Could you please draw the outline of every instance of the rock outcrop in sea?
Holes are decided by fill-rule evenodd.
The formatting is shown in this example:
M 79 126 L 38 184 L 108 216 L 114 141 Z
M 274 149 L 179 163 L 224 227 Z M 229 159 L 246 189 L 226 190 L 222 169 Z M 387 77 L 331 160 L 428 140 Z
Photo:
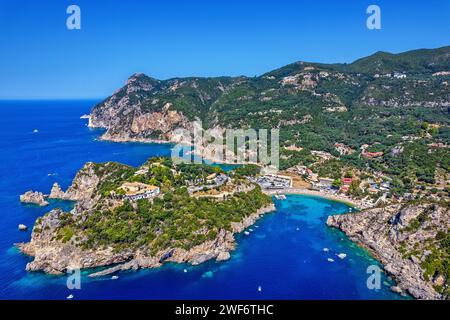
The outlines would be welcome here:
M 41 206 L 47 206 L 49 203 L 45 200 L 45 196 L 43 193 L 30 190 L 20 196 L 20 201 L 23 203 L 33 204 Z
M 62 190 L 60 186 L 56 181 L 53 185 L 48 198 L 51 199 L 63 199 L 65 198 L 65 194 L 63 190 Z

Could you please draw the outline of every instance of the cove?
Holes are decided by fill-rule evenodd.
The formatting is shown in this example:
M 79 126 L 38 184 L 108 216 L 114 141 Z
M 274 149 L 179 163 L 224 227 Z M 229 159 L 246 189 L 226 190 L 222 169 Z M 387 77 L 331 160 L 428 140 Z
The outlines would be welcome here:
M 70 203 L 52 202 L 49 207 L 39 208 L 20 204 L 17 196 L 29 189 L 49 191 L 54 181 L 60 182 L 63 188 L 67 188 L 77 171 L 88 161 L 102 162 L 116 161 L 134 165 L 142 164 L 150 156 L 170 156 L 170 145 L 160 144 L 114 143 L 96 140 L 101 131 L 86 128 L 87 121 L 78 118 L 89 111 L 96 101 L 25 101 L 25 102 L 0 102 L 3 113 L 0 123 L 2 159 L 0 166 L 0 203 L 2 210 L 0 217 L 0 299 L 64 299 L 71 294 L 77 299 L 403 299 L 389 290 L 392 281 L 383 274 L 381 289 L 373 290 L 367 288 L 367 266 L 379 264 L 368 253 L 349 241 L 341 232 L 327 227 L 325 223 L 327 215 L 345 213 L 350 209 L 347 205 L 322 198 L 298 195 L 289 195 L 286 200 L 275 200 L 276 211 L 265 216 L 250 228 L 249 235 L 241 234 L 237 236 L 238 244 L 229 261 L 218 263 L 212 261 L 196 266 L 169 264 L 158 269 L 122 272 L 117 274 L 118 279 L 105 278 L 93 279 L 87 277 L 87 272 L 82 272 L 81 290 L 67 290 L 65 276 L 50 276 L 39 273 L 27 273 L 24 266 L 31 259 L 19 253 L 12 244 L 29 240 L 30 232 L 17 232 L 17 225 L 22 222 L 31 228 L 37 218 L 57 206 L 70 207 Z M 346 254 L 345 259 L 337 258 L 340 253 Z

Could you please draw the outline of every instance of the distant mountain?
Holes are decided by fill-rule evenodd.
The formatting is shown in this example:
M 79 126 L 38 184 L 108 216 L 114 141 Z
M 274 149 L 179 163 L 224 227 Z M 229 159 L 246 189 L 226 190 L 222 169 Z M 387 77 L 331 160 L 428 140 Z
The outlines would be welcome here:
M 328 219 L 328 225 L 340 228 L 353 240 L 369 248 L 382 262 L 388 272 L 396 278 L 399 286 L 391 288 L 397 292 L 407 291 L 415 297 L 423 299 L 449 299 L 449 257 L 448 206 L 450 195 L 450 46 L 436 49 L 421 49 L 398 54 L 379 52 L 349 64 L 327 64 L 304 62 L 296 62 L 256 77 L 179 78 L 158 80 L 139 73 L 131 76 L 124 87 L 92 109 L 89 126 L 105 128 L 104 139 L 116 141 L 176 141 L 175 128 L 192 129 L 194 120 L 202 120 L 204 128 L 276 128 L 280 129 L 280 167 L 290 171 L 284 174 L 294 176 L 301 184 L 313 181 L 320 190 L 328 188 L 317 184 L 318 178 L 331 178 L 333 189 L 361 203 L 363 208 L 372 205 L 376 207 L 353 214 L 333 216 Z
M 412 74 L 432 74 L 443 70 L 447 70 L 449 66 L 450 56 L 450 46 L 434 49 L 423 49 L 410 51 L 398 54 L 393 54 L 386 52 L 378 52 L 368 57 L 360 59 L 349 65 L 351 71 L 371 74 L 378 73 L 385 73 L 400 72 Z
M 203 127 L 280 128 L 282 146 L 297 146 L 296 150 L 283 149 L 282 166 L 286 168 L 298 164 L 312 164 L 314 159 L 309 151 L 322 150 L 338 156 L 334 143 L 342 143 L 356 150 L 365 144 L 388 155 L 394 146 L 400 147 L 407 137 L 422 137 L 421 144 L 439 143 L 450 144 L 450 86 L 450 46 L 441 48 L 416 50 L 398 54 L 379 52 L 349 64 L 328 64 L 297 62 L 256 77 L 221 77 L 207 78 L 195 77 L 158 80 L 139 73 L 131 76 L 124 87 L 93 108 L 90 120 L 90 126 L 106 128 L 104 139 L 119 141 L 132 141 L 173 140 L 173 130 L 178 127 L 190 128 L 194 120 L 203 120 Z M 373 165 L 371 161 L 363 160 L 357 152 L 347 163 L 360 168 Z M 389 170 L 381 167 L 377 170 Z

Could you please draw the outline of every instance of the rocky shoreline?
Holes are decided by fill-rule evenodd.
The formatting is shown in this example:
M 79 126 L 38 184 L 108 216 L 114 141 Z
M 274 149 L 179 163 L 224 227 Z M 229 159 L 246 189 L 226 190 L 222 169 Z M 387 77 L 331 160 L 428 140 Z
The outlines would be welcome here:
M 165 144 L 173 144 L 174 142 L 167 140 L 156 139 L 144 138 L 131 137 L 127 136 L 122 136 L 118 135 L 112 136 L 107 133 L 105 133 L 99 137 L 99 140 L 104 141 L 119 143 L 144 143 Z
M 156 139 L 140 137 L 131 137 L 126 134 L 122 134 L 112 135 L 106 132 L 97 139 L 104 141 L 119 143 L 142 143 L 163 144 L 174 145 L 181 142 L 177 140 L 168 140 Z M 215 157 L 209 156 L 199 153 L 192 152 L 192 155 L 197 156 L 204 160 L 204 161 L 218 164 L 231 165 L 237 165 L 242 164 L 235 161 L 231 161 L 223 159 L 219 159 Z M 245 164 L 257 164 L 259 163 L 248 162 Z M 91 128 L 97 128 L 106 129 L 103 127 L 93 127 Z
M 53 240 L 53 230 L 57 227 L 57 222 L 65 212 L 57 209 L 50 212 L 46 220 L 45 230 L 39 230 L 33 229 L 32 240 L 28 243 L 16 244 L 23 253 L 34 257 L 33 261 L 27 264 L 26 271 L 43 271 L 49 274 L 62 274 L 71 269 L 87 269 L 112 266 L 101 271 L 90 274 L 91 277 L 104 276 L 118 271 L 134 269 L 155 268 L 162 266 L 165 262 L 186 263 L 197 265 L 210 260 L 222 261 L 230 259 L 230 252 L 234 250 L 236 246 L 234 234 L 242 232 L 246 228 L 252 225 L 266 213 L 274 211 L 276 207 L 272 204 L 250 215 L 238 223 L 232 223 L 232 231 L 221 229 L 215 239 L 207 241 L 188 250 L 177 248 L 171 248 L 152 255 L 146 249 L 140 249 L 135 251 L 127 250 L 116 252 L 110 247 L 91 250 L 84 250 L 73 244 Z
M 183 263 L 188 263 L 192 265 L 198 265 L 207 261 L 215 259 L 218 262 L 229 260 L 231 256 L 230 252 L 236 248 L 236 242 L 233 234 L 240 233 L 245 229 L 252 225 L 265 214 L 275 210 L 275 206 L 273 204 L 261 209 L 237 223 L 232 223 L 232 232 L 221 229 L 215 240 L 205 242 L 188 250 L 177 248 L 173 248 L 159 253 L 154 257 L 149 257 L 139 251 L 134 258 L 127 262 L 89 275 L 91 277 L 95 277 L 108 275 L 117 272 L 131 269 L 135 270 L 149 268 L 156 268 L 162 266 L 164 262 Z
M 430 220 L 422 227 L 412 232 L 409 225 L 426 207 L 420 206 L 401 207 L 403 205 L 391 205 L 386 207 L 370 209 L 360 212 L 329 216 L 327 220 L 327 225 L 341 230 L 354 242 L 369 250 L 374 257 L 380 261 L 384 267 L 385 271 L 397 281 L 398 285 L 390 289 L 399 293 L 405 292 L 418 299 L 436 300 L 444 297 L 434 289 L 437 279 L 426 279 L 420 263 L 426 258 L 426 250 L 424 255 L 416 254 L 416 256 L 406 257 L 401 253 L 403 242 L 412 247 L 417 243 L 425 243 L 427 239 L 434 239 L 436 231 L 432 231 L 431 226 L 443 227 L 445 229 L 449 214 L 448 209 L 437 207 L 430 215 Z
M 20 202 L 27 204 L 33 204 L 41 206 L 45 206 L 49 205 L 48 199 L 60 200 L 75 201 L 85 198 L 83 193 L 80 195 L 76 188 L 70 187 L 65 193 L 59 184 L 55 182 L 52 187 L 49 194 L 43 194 L 45 193 L 30 190 L 20 196 Z

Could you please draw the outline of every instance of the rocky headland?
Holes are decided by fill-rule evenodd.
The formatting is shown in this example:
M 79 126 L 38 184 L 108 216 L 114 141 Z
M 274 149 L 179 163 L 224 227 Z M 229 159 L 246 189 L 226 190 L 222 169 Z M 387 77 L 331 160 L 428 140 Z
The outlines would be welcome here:
M 212 259 L 222 261 L 230 259 L 230 252 L 234 250 L 236 246 L 234 234 L 242 231 L 253 224 L 266 213 L 274 211 L 276 207 L 272 204 L 259 210 L 239 223 L 234 223 L 231 231 L 221 229 L 215 239 L 207 241 L 188 250 L 180 248 L 169 248 L 153 254 L 145 248 L 134 250 L 128 249 L 117 252 L 113 247 L 108 247 L 85 250 L 72 241 L 64 242 L 54 238 L 67 213 L 57 209 L 53 210 L 41 219 L 33 229 L 31 242 L 18 244 L 19 249 L 24 253 L 34 257 L 33 261 L 27 264 L 26 271 L 43 271 L 50 274 L 62 274 L 68 270 L 78 268 L 90 268 L 114 266 L 98 272 L 92 273 L 90 277 L 102 276 L 116 272 L 131 269 L 136 270 L 142 268 L 158 268 L 165 262 L 186 263 L 197 265 Z
M 450 225 L 450 213 L 449 208 L 438 204 L 412 204 L 408 205 L 397 204 L 347 214 L 330 216 L 327 221 L 328 226 L 339 228 L 353 241 L 368 249 L 383 264 L 385 271 L 396 279 L 398 286 L 391 288 L 397 292 L 405 292 L 418 299 L 448 299 L 448 289 L 449 285 L 448 268 L 443 260 L 448 258 L 448 244 L 442 241 L 447 238 Z
M 121 270 L 144 268 L 156 268 L 167 262 L 188 263 L 196 265 L 212 259 L 223 261 L 230 258 L 230 253 L 236 246 L 234 234 L 241 232 L 266 213 L 276 210 L 270 198 L 254 187 L 250 191 L 228 196 L 227 200 L 209 199 L 198 199 L 177 188 L 164 188 L 164 194 L 154 200 L 126 201 L 117 194 L 121 184 L 128 179 L 152 179 L 149 175 L 149 163 L 139 169 L 115 163 L 96 164 L 88 162 L 77 174 L 68 190 L 64 193 L 58 184 L 54 183 L 49 198 L 77 201 L 74 208 L 71 212 L 54 209 L 36 221 L 30 242 L 18 244 L 21 252 L 34 257 L 33 261 L 27 264 L 26 271 L 43 271 L 50 274 L 63 274 L 67 269 L 106 267 L 106 269 L 92 274 L 92 276 L 101 276 Z M 153 216 L 160 215 L 165 216 L 158 205 L 164 201 L 166 207 L 180 206 L 179 212 L 170 209 L 171 215 L 161 220 L 153 220 Z M 178 170 L 177 175 L 183 175 L 182 169 L 172 166 L 165 166 L 158 162 L 150 164 L 156 170 L 166 170 L 168 175 Z M 218 226 L 211 225 L 205 218 L 217 219 L 223 219 Z M 195 217 L 197 210 L 204 210 L 205 217 L 200 219 Z M 251 201 L 254 208 L 252 213 L 246 208 L 245 201 Z M 242 216 L 237 222 L 239 209 L 232 206 L 241 206 Z M 229 214 L 236 214 L 229 221 L 222 217 Z M 185 211 L 181 203 L 191 207 L 193 211 Z M 178 202 L 171 200 L 174 193 L 179 195 Z M 185 232 L 184 239 L 178 239 L 178 232 Z M 224 211 L 216 210 L 216 206 L 225 206 Z M 184 219 L 186 227 L 179 223 Z M 131 240 L 130 233 L 135 235 Z
M 107 129 L 101 138 L 112 141 L 173 142 L 177 140 L 176 128 L 193 130 L 194 121 L 201 121 L 204 129 L 221 128 L 279 128 L 294 133 L 299 123 L 307 127 L 328 125 L 324 118 L 328 118 L 344 132 L 367 124 L 360 119 L 347 128 L 334 119 L 356 112 L 352 106 L 362 106 L 368 117 L 367 121 L 378 122 L 379 115 L 369 108 L 374 106 L 400 108 L 409 108 L 415 106 L 430 108 L 448 108 L 448 72 L 442 72 L 448 68 L 450 46 L 431 50 L 418 50 L 397 54 L 378 53 L 358 60 L 350 64 L 320 64 L 299 61 L 256 77 L 212 77 L 208 78 L 194 77 L 159 80 L 140 73 L 132 74 L 123 86 L 106 99 L 94 107 L 88 117 L 90 127 Z M 286 146 L 295 145 L 296 139 L 289 138 L 282 142 Z M 420 83 L 422 90 L 415 88 Z M 321 124 L 316 117 L 323 118 Z

